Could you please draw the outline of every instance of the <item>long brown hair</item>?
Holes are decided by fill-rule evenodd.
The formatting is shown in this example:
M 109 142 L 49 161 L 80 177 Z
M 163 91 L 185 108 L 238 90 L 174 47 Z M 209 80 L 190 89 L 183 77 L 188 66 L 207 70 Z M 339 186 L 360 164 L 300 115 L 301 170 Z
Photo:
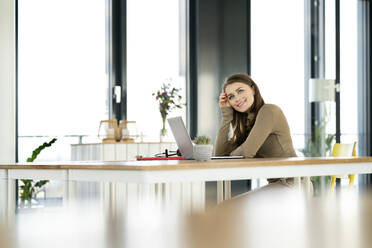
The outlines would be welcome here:
M 232 123 L 233 131 L 233 135 L 232 139 L 236 146 L 240 146 L 244 142 L 248 136 L 255 122 L 257 114 L 260 109 L 264 104 L 264 101 L 261 95 L 258 87 L 249 75 L 245 74 L 233 74 L 226 79 L 223 85 L 223 91 L 225 92 L 226 87 L 229 85 L 237 82 L 246 84 L 251 87 L 254 91 L 254 101 L 249 111 L 252 118 L 248 118 L 248 113 L 242 113 L 237 111 L 233 108 L 233 119 Z

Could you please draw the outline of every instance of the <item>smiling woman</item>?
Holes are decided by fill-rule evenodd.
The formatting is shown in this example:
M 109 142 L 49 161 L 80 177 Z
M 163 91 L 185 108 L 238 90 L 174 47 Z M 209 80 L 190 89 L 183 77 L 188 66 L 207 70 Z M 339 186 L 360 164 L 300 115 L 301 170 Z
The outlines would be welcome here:
M 215 155 L 242 155 L 247 158 L 260 157 L 268 158 L 271 157 L 295 157 L 296 155 L 290 134 L 290 130 L 285 116 L 280 108 L 273 104 L 265 104 L 258 87 L 251 77 L 245 74 L 234 74 L 226 79 L 219 100 L 219 104 L 222 114 L 222 121 L 218 133 L 215 146 Z M 270 182 L 275 183 L 275 182 L 289 184 L 293 184 L 293 179 L 271 179 Z M 229 136 L 230 126 L 232 126 L 233 134 L 231 138 Z
M 278 106 L 271 104 L 265 104 L 258 87 L 255 83 L 248 75 L 242 74 L 234 74 L 229 77 L 224 84 L 219 103 L 222 114 L 222 122 L 218 134 L 216 142 L 216 155 L 243 155 L 246 157 L 295 157 L 296 155 L 293 146 L 289 127 L 286 119 L 282 111 Z M 233 135 L 230 139 L 228 135 L 231 124 L 233 131 Z

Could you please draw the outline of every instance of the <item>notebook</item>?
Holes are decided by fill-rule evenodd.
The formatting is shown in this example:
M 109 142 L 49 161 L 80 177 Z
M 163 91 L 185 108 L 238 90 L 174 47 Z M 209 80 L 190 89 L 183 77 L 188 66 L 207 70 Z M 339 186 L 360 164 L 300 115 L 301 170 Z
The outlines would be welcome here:
M 194 159 L 193 154 L 193 144 L 182 119 L 182 117 L 176 117 L 172 118 L 168 118 L 167 120 L 168 122 L 175 139 L 178 147 L 184 159 Z M 212 156 L 211 159 L 239 159 L 244 158 L 244 156 Z

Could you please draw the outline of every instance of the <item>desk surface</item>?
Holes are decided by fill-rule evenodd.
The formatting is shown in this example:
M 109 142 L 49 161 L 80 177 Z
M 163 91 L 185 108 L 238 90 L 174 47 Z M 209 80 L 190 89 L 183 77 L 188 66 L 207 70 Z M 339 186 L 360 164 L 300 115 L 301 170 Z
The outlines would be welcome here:
M 138 171 L 176 170 L 208 169 L 229 168 L 265 167 L 268 166 L 306 166 L 314 164 L 319 165 L 344 165 L 352 163 L 371 163 L 372 167 L 372 157 L 351 157 L 335 158 L 331 157 L 325 158 L 309 158 L 298 157 L 294 158 L 275 158 L 233 159 L 226 159 L 207 161 L 203 162 L 192 160 L 147 161 L 120 161 L 107 162 L 85 161 L 50 162 L 17 163 L 13 164 L 0 164 L 0 169 L 61 169 L 98 170 L 115 170 Z
M 157 145 L 166 144 L 177 144 L 174 142 L 166 142 L 168 141 L 160 142 L 155 142 L 157 141 L 150 142 L 152 141 L 144 142 L 137 142 L 119 141 L 105 141 L 101 143 L 87 143 L 75 144 L 71 144 L 71 146 L 77 146 L 94 145 L 122 145 L 122 144 L 126 145 L 128 144 L 133 145 L 150 144 L 159 144 Z

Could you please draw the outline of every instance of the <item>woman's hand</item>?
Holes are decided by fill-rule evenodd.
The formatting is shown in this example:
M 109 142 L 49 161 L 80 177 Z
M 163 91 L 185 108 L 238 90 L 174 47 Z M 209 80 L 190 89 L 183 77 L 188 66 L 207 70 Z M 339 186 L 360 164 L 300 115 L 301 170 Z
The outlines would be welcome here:
M 224 92 L 222 92 L 219 97 L 219 106 L 220 108 L 225 107 L 231 107 L 231 106 L 228 101 L 227 96 L 228 95 Z

